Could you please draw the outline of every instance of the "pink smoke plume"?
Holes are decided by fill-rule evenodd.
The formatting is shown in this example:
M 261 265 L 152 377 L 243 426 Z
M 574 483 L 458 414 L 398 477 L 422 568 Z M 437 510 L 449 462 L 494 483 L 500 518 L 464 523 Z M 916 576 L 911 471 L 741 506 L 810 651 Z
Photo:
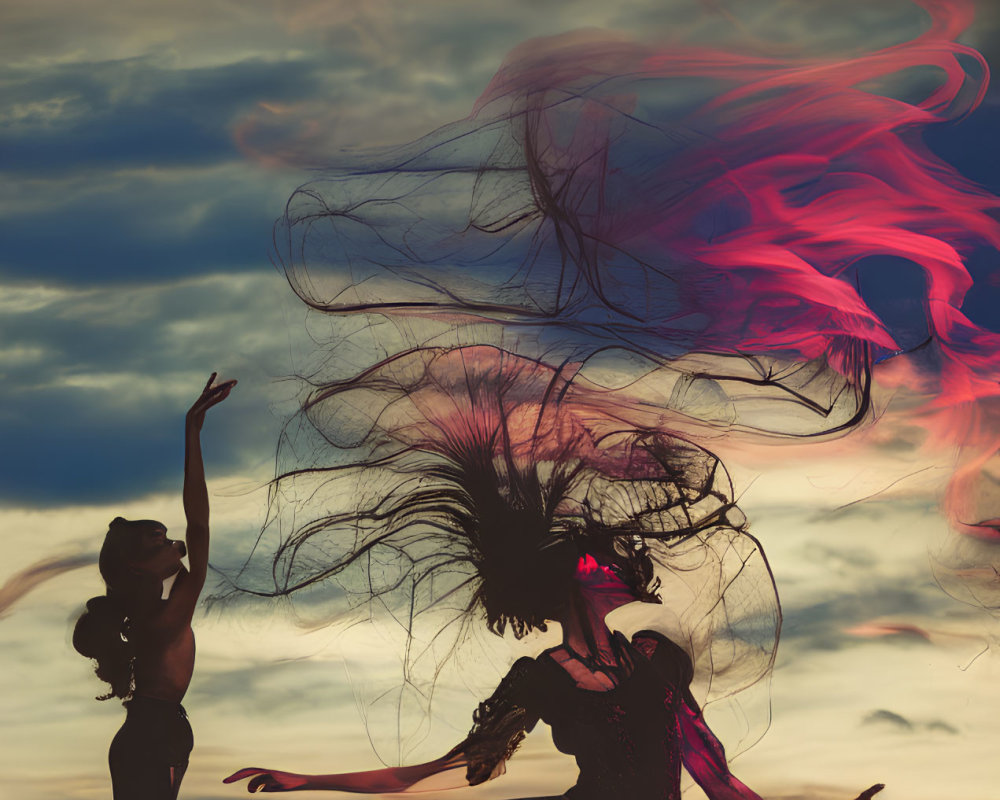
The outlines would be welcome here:
M 855 271 L 860 261 L 874 256 L 899 258 L 920 267 L 925 279 L 923 306 L 933 358 L 909 377 L 927 398 L 917 417 L 937 446 L 961 448 L 961 457 L 945 501 L 955 528 L 978 537 L 999 538 L 995 509 L 979 509 L 980 473 L 1000 447 L 1000 333 L 977 326 L 961 310 L 973 282 L 965 259 L 979 248 L 1000 249 L 999 200 L 932 153 L 919 137 L 923 128 L 970 114 L 985 96 L 990 71 L 980 52 L 954 41 L 972 22 L 973 5 L 965 0 L 919 0 L 931 19 L 929 28 L 918 38 L 850 59 L 766 57 L 694 47 L 638 47 L 630 41 L 567 36 L 532 41 L 515 50 L 478 101 L 474 115 L 493 117 L 499 108 L 520 119 L 535 195 L 540 205 L 551 204 L 556 225 L 570 207 L 576 242 L 567 246 L 596 292 L 609 296 L 617 275 L 609 252 L 641 253 L 646 263 L 663 264 L 661 280 L 675 281 L 679 309 L 654 321 L 660 333 L 668 341 L 694 329 L 690 349 L 718 353 L 776 353 L 795 359 L 823 359 L 852 382 L 869 366 L 900 356 L 901 347 L 859 290 Z M 681 185 L 678 203 L 652 203 L 639 184 L 632 203 L 623 195 L 615 153 L 618 140 L 627 141 L 622 120 L 642 114 L 642 91 L 623 91 L 615 79 L 627 75 L 635 83 L 693 77 L 711 79 L 721 90 L 685 116 L 684 126 L 695 133 L 676 154 L 647 172 L 641 181 L 656 188 Z M 914 68 L 934 69 L 937 80 L 910 101 L 877 93 Z M 605 76 L 608 91 L 591 89 L 597 76 Z M 707 230 L 705 219 L 729 218 Z
M 434 342 L 444 324 L 477 335 L 490 325 L 504 332 L 478 341 L 503 343 L 517 355 L 575 367 L 583 377 L 595 356 L 615 351 L 625 372 L 635 360 L 689 382 L 711 383 L 727 410 L 701 420 L 713 437 L 749 434 L 803 439 L 848 433 L 882 413 L 923 427 L 928 447 L 960 453 L 945 503 L 954 529 L 986 542 L 1000 539 L 988 479 L 1000 439 L 1000 334 L 974 322 L 963 309 L 974 280 L 967 265 L 973 254 L 1000 250 L 1000 200 L 932 152 L 922 137 L 931 126 L 960 120 L 983 102 L 989 75 L 983 55 L 956 40 L 973 19 L 969 0 L 919 0 L 930 24 L 917 37 L 857 55 L 776 54 L 749 42 L 742 50 L 696 44 L 639 42 L 618 34 L 583 32 L 528 41 L 511 52 L 466 118 L 401 148 L 354 154 L 294 194 L 275 242 L 292 287 L 312 308 L 333 314 L 374 313 L 400 320 L 417 346 Z M 861 274 L 889 274 L 901 262 L 919 270 L 922 343 L 904 342 L 861 287 Z M 651 382 L 633 373 L 612 399 L 617 416 L 643 428 L 683 429 L 696 412 L 669 407 L 673 389 L 650 392 Z M 786 424 L 796 403 L 812 415 Z

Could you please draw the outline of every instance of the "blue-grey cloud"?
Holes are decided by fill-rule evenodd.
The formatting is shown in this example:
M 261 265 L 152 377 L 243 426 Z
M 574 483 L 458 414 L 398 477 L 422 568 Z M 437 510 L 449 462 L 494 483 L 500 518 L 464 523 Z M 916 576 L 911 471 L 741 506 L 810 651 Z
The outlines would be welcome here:
M 66 180 L 7 177 L 0 215 L 0 238 L 5 242 L 0 258 L 0 275 L 15 281 L 44 281 L 81 286 L 121 282 L 144 283 L 226 270 L 270 269 L 271 229 L 287 195 L 302 179 L 301 173 L 272 171 L 238 163 L 197 170 L 134 171 Z
M 34 420 L 24 420 L 20 413 L 28 409 L 13 409 L 19 420 L 3 429 L 6 454 L 0 465 L 0 481 L 4 487 L 1 499 L 13 504 L 46 505 L 112 502 L 172 487 L 180 491 L 181 437 L 159 420 L 116 421 L 112 419 L 95 420 L 92 413 L 81 413 L 81 405 L 72 394 L 67 397 L 35 397 L 30 406 Z M 207 459 L 209 472 L 220 469 L 219 458 L 210 455 Z
M 0 111 L 7 124 L 0 130 L 0 147 L 5 172 L 30 172 L 38 176 L 86 167 L 201 165 L 239 157 L 230 129 L 238 117 L 263 100 L 294 102 L 318 93 L 321 86 L 314 60 L 266 61 L 257 59 L 219 66 L 188 69 L 169 68 L 145 58 L 114 62 L 60 65 L 40 74 L 30 69 L 7 69 L 0 77 L 6 92 Z
M 878 617 L 909 617 L 915 614 L 934 615 L 946 610 L 951 601 L 939 592 L 933 590 L 928 576 L 888 580 L 873 575 L 870 585 L 860 590 L 849 590 L 818 602 L 799 605 L 786 604 L 783 608 L 782 651 L 786 656 L 807 651 L 830 651 L 864 647 L 869 641 L 851 635 L 844 630 Z M 897 635 L 886 641 L 898 646 L 927 646 L 926 640 L 916 635 Z
M 282 278 L 273 275 L 220 277 L 153 287 L 61 292 L 58 298 L 31 310 L 11 311 L 0 319 L 0 405 L 0 437 L 4 442 L 4 455 L 0 462 L 0 503 L 52 505 L 122 501 L 147 492 L 180 488 L 183 414 L 205 378 L 213 369 L 244 380 L 222 408 L 214 410 L 206 428 L 206 464 L 210 476 L 230 473 L 239 469 L 257 469 L 273 460 L 280 420 L 268 407 L 269 381 L 290 371 L 289 340 L 281 310 Z
M 270 229 L 275 215 L 264 197 L 248 196 L 213 209 L 179 236 L 157 225 L 158 216 L 164 212 L 182 213 L 202 201 L 196 196 L 179 199 L 173 208 L 161 206 L 155 181 L 148 181 L 142 194 L 132 197 L 105 198 L 103 203 L 82 202 L 28 218 L 8 217 L 0 221 L 0 237 L 5 243 L 0 274 L 12 278 L 46 278 L 62 282 L 99 284 L 115 280 L 155 280 L 167 276 L 179 277 L 223 269 L 242 270 L 253 267 L 268 268 Z
M 199 69 L 170 69 L 144 58 L 118 62 L 61 65 L 40 73 L 25 69 L 8 69 L 0 79 L 8 92 L 0 109 L 0 149 L 5 190 L 0 217 L 0 238 L 6 243 L 0 259 L 0 274 L 83 284 L 119 280 L 147 280 L 268 265 L 271 226 L 290 190 L 303 176 L 263 171 L 246 161 L 234 140 L 234 129 L 246 113 L 268 98 L 291 102 L 322 93 L 315 63 L 306 59 L 269 62 L 259 59 Z

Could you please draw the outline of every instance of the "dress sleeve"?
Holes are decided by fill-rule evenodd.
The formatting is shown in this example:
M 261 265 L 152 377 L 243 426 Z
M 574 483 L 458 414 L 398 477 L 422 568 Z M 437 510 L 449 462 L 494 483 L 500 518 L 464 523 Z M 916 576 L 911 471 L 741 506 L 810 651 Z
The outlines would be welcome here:
M 669 638 L 652 630 L 644 630 L 635 634 L 632 640 L 633 644 L 657 669 L 670 686 L 684 689 L 690 685 L 694 674 L 693 664 L 687 652 Z
M 466 739 L 448 755 L 463 755 L 467 765 L 467 780 L 470 785 L 480 784 L 502 773 L 505 761 L 513 755 L 526 733 L 533 729 L 540 716 L 530 709 L 535 705 L 531 700 L 535 661 L 527 657 L 517 660 L 491 697 L 481 703 L 473 715 L 473 726 Z

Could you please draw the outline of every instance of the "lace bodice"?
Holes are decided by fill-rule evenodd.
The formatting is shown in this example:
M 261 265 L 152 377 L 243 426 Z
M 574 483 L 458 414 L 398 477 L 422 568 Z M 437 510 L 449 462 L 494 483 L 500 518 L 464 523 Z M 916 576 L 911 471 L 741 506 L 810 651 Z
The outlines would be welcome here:
M 686 653 L 667 638 L 648 630 L 636 634 L 630 643 L 618 634 L 633 657 L 634 669 L 613 688 L 604 692 L 584 689 L 548 654 L 518 660 L 489 699 L 481 703 L 474 715 L 474 725 L 467 739 L 459 747 L 467 759 L 467 779 L 474 785 L 491 778 L 540 719 L 551 726 L 555 745 L 561 751 L 575 756 L 580 770 L 579 781 L 566 795 L 574 800 L 625 798 L 632 800 L 679 800 L 681 759 L 677 717 L 682 696 L 691 681 L 692 665 Z

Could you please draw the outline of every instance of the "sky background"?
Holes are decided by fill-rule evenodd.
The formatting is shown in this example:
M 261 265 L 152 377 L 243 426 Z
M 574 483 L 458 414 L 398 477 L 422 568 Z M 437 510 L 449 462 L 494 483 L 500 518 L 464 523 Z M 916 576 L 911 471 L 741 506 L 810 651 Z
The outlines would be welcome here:
M 261 528 L 280 425 L 294 409 L 298 386 L 282 377 L 305 369 L 318 353 L 303 309 L 269 259 L 272 226 L 290 192 L 341 147 L 406 141 L 466 114 L 507 51 L 525 39 L 589 26 L 666 39 L 763 38 L 835 52 L 902 41 L 921 31 L 922 15 L 903 1 L 783 3 L 779 0 L 514 2 L 271 1 L 4 0 L 0 7 L 0 551 L 0 584 L 45 558 L 67 567 L 7 608 L 0 588 L 0 762 L 4 791 L 23 800 L 109 798 L 106 749 L 123 718 L 119 704 L 93 700 L 103 687 L 69 644 L 71 625 L 88 597 L 104 591 L 93 560 L 112 517 L 160 519 L 180 534 L 183 413 L 211 371 L 241 380 L 236 392 L 207 421 L 203 438 L 213 506 L 213 563 L 238 564 Z M 875 781 L 886 782 L 885 800 L 988 800 L 995 795 L 1000 689 L 996 623 L 985 611 L 952 600 L 935 584 L 929 554 L 947 525 L 939 510 L 950 454 L 929 454 L 864 433 L 847 445 L 790 450 L 730 464 L 745 510 L 770 556 L 786 618 L 771 690 L 773 720 L 768 735 L 733 763 L 734 772 L 766 798 L 849 799 Z M 197 800 L 238 797 L 243 789 L 221 786 L 221 778 L 243 765 L 323 772 L 379 766 L 353 696 L 359 673 L 392 677 L 395 660 L 384 644 L 340 639 L 329 629 L 305 634 L 285 608 L 225 607 L 197 616 L 198 666 L 186 701 L 197 742 L 181 796 Z M 931 145 L 968 175 L 1000 193 L 1000 94 L 993 90 L 972 118 L 931 134 Z M 541 730 L 531 735 L 504 779 L 454 796 L 492 798 L 559 793 L 573 782 L 574 768 Z M 506 665 L 479 659 L 479 673 L 458 678 L 422 755 L 435 756 L 465 735 L 481 687 L 493 685 Z M 1000 328 L 996 262 L 985 263 L 966 312 L 983 326 Z M 997 64 L 998 15 L 984 6 L 966 40 Z M 741 725 L 718 710 L 710 719 L 733 748 Z M 871 636 L 887 623 L 914 626 L 919 632 Z

